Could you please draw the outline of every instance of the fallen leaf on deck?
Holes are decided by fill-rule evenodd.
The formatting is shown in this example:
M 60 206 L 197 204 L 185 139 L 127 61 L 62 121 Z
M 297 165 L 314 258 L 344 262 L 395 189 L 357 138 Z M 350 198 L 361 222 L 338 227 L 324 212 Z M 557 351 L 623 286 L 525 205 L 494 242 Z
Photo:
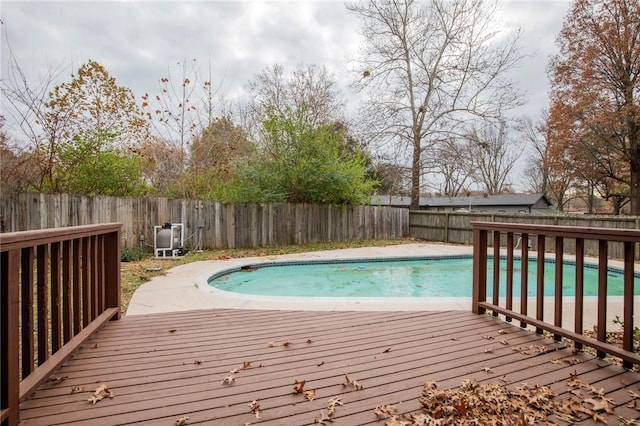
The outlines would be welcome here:
M 501 338 L 500 343 L 504 345 L 508 345 L 509 343 L 506 339 L 502 339 Z
M 397 409 L 396 405 L 386 405 L 382 406 L 377 406 L 374 411 L 374 413 L 378 419 L 385 419 L 396 416 L 397 414 Z
M 628 426 L 640 426 L 640 421 L 633 419 L 627 419 L 620 416 L 618 416 L 621 425 Z
M 304 394 L 305 398 L 310 401 L 313 401 L 315 398 L 316 391 L 314 388 L 313 390 L 305 391 Z
M 244 363 L 243 361 L 243 367 L 240 369 L 245 370 L 252 368 L 251 367 L 251 362 L 249 362 L 245 361 Z
M 199 365 L 203 363 L 203 361 L 201 360 L 194 360 L 194 364 Z
M 68 377 L 69 376 L 52 376 L 46 381 L 50 382 L 55 385 L 59 384 L 65 381 Z
M 321 367 L 320 366 L 324 365 L 324 361 L 320 362 L 318 365 L 317 363 L 317 367 Z
M 310 340 L 309 338 L 306 342 L 307 344 L 311 344 L 312 342 L 311 338 Z
M 248 404 L 249 408 L 250 408 L 250 412 L 254 414 L 256 418 L 256 419 L 260 419 L 261 414 L 261 410 L 257 400 L 254 400 Z
M 493 339 L 493 336 L 489 334 L 485 334 L 481 336 L 484 339 L 490 340 Z
M 232 374 L 235 374 L 239 372 L 239 368 L 234 368 L 236 369 L 230 370 L 228 371 Z
M 418 423 L 410 422 L 396 418 L 396 416 L 392 416 L 386 423 L 385 421 L 385 426 L 410 426 L 414 424 L 423 424 L 428 425 L 433 423 Z
M 391 347 L 390 347 L 386 349 L 382 352 L 385 353 L 389 353 L 391 351 Z
M 355 380 L 351 380 L 347 374 L 345 374 L 345 380 L 346 380 L 342 385 L 346 387 L 346 386 L 350 386 L 356 389 L 357 390 L 362 390 L 363 388 L 363 386 Z
M 498 331 L 498 334 L 503 335 L 509 333 L 506 330 L 502 329 Z
M 341 405 L 339 406 L 345 405 L 341 401 L 339 397 L 335 397 L 327 400 L 328 409 L 321 411 L 318 417 L 316 417 L 315 422 L 326 426 L 326 421 L 333 422 L 333 416 L 336 410 L 336 406 Z
M 604 399 L 600 399 L 588 398 L 583 401 L 585 403 L 591 404 L 592 406 L 591 408 L 596 411 L 604 411 L 608 413 L 613 413 L 613 412 L 609 406 L 608 402 Z
M 222 384 L 226 384 L 231 385 L 235 380 L 235 376 L 236 375 L 232 374 L 223 379 Z
M 177 419 L 176 418 L 175 425 L 178 426 L 183 426 L 188 424 L 188 419 L 190 418 L 186 415 Z
M 176 329 L 171 329 L 167 331 L 170 333 L 174 333 L 178 330 Z
M 271 341 L 269 342 L 268 343 L 268 347 L 273 347 L 275 346 L 275 342 Z
M 316 418 L 314 422 L 325 426 L 327 421 L 333 422 L 333 421 L 332 417 L 333 413 L 326 410 L 321 410 L 319 415 Z
M 566 358 L 562 360 L 562 361 L 571 365 L 574 365 L 580 363 L 580 361 L 578 359 L 574 358 Z
M 304 392 L 304 388 L 306 381 L 304 380 L 300 381 L 295 380 L 295 382 L 293 388 L 293 393 L 302 393 Z
M 94 343 L 91 347 L 93 349 L 99 348 L 98 347 L 98 343 Z
M 489 367 L 484 367 L 480 370 L 486 373 L 490 373 L 492 374 L 495 372 Z
M 343 406 L 344 404 L 341 400 L 341 398 L 339 397 L 333 397 L 327 401 L 329 410 L 332 414 L 336 411 L 335 410 L 336 406 Z
M 73 386 L 70 393 L 73 394 L 81 392 L 83 392 L 85 388 L 84 386 Z
M 94 405 L 99 401 L 107 397 L 113 399 L 115 396 L 112 391 L 109 390 L 107 384 L 101 384 L 96 388 L 94 392 L 87 400 Z
M 291 342 L 287 340 L 288 341 L 283 342 L 282 346 L 287 347 L 289 347 L 291 344 Z
M 484 353 L 493 353 L 493 348 L 488 348 L 484 350 Z

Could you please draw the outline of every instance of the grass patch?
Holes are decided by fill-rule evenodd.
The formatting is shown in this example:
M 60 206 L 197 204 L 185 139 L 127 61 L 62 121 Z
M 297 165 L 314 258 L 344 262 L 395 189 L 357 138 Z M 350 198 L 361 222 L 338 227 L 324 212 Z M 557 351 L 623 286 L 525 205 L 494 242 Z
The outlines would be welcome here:
M 414 239 L 409 238 L 396 240 L 366 240 L 323 243 L 313 243 L 297 245 L 269 247 L 250 249 L 224 249 L 208 250 L 200 252 L 190 252 L 181 259 L 155 259 L 149 255 L 139 260 L 121 263 L 121 310 L 125 313 L 133 294 L 139 286 L 156 276 L 165 274 L 167 270 L 180 265 L 196 261 L 213 260 L 223 260 L 236 258 L 279 255 L 328 250 L 380 246 L 385 246 L 414 243 Z

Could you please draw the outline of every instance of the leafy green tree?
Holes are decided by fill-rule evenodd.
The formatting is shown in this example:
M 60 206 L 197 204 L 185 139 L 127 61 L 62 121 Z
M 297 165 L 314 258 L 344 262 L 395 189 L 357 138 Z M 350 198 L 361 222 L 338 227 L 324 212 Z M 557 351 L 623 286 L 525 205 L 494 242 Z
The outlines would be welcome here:
M 359 152 L 349 152 L 345 147 L 345 127 L 332 124 L 314 125 L 304 110 L 286 110 L 282 112 L 268 111 L 262 125 L 262 142 L 260 150 L 254 162 L 242 170 L 241 178 L 234 181 L 238 188 L 234 194 L 243 201 L 348 204 L 359 204 L 368 202 L 376 182 L 367 177 L 366 158 Z
M 123 150 L 112 147 L 95 148 L 98 143 L 77 138 L 75 143 L 66 145 L 61 150 L 59 161 L 59 172 L 65 176 L 58 180 L 65 185 L 59 188 L 65 192 L 89 195 L 138 196 L 146 194 L 151 189 L 144 183 L 142 171 L 144 163 L 140 157 L 128 154 Z
M 230 181 L 236 176 L 241 164 L 251 158 L 255 150 L 254 145 L 249 140 L 244 130 L 238 126 L 228 117 L 213 118 L 211 123 L 196 137 L 192 141 L 191 145 L 189 170 L 173 186 L 179 186 L 179 192 L 191 198 L 224 199 L 232 197 L 226 189 Z
M 61 192 L 72 184 L 66 180 L 69 176 L 68 167 L 75 164 L 70 164 L 68 159 L 60 158 L 76 152 L 83 152 L 87 156 L 102 156 L 106 153 L 120 153 L 124 150 L 138 145 L 148 137 L 148 124 L 143 118 L 136 104 L 135 99 L 130 89 L 117 85 L 116 81 L 103 66 L 96 62 L 90 60 L 79 68 L 76 75 L 72 75 L 72 80 L 56 86 L 49 95 L 49 100 L 46 105 L 46 119 L 51 127 L 58 127 L 57 138 L 41 148 L 39 155 L 50 162 L 48 181 L 45 187 L 52 192 Z M 107 160 L 102 166 L 110 163 L 116 168 L 117 164 Z

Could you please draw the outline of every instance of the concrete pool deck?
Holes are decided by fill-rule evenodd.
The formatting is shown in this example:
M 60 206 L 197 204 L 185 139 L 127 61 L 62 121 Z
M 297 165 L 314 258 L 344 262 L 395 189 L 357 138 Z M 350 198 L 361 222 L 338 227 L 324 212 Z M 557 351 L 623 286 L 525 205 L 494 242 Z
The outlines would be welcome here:
M 142 285 L 135 291 L 125 315 L 135 315 L 214 308 L 327 311 L 420 311 L 471 310 L 471 298 L 462 297 L 440 298 L 392 298 L 370 297 L 366 298 L 292 297 L 246 295 L 218 290 L 207 285 L 207 278 L 218 272 L 243 265 L 288 260 L 357 259 L 416 256 L 472 254 L 472 246 L 425 243 L 415 243 L 391 246 L 356 248 L 270 256 L 252 257 L 224 260 L 199 261 L 178 266 Z M 585 297 L 584 329 L 591 329 L 596 322 L 596 297 Z M 622 317 L 622 297 L 608 297 L 608 323 L 618 315 Z M 566 328 L 572 328 L 574 311 L 573 298 L 567 298 L 563 303 L 563 322 Z M 545 320 L 553 322 L 553 298 L 545 298 Z M 527 311 L 535 314 L 535 299 L 531 299 Z M 513 305 L 517 308 L 520 304 L 518 298 L 514 298 Z M 640 296 L 636 296 L 634 305 L 640 301 Z M 636 315 L 636 322 L 640 322 L 640 315 Z

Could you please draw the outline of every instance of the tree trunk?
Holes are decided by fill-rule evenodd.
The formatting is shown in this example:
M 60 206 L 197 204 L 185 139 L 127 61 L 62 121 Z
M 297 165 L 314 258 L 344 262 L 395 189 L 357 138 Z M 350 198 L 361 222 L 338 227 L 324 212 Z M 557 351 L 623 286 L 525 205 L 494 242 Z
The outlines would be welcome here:
M 629 162 L 630 164 L 630 193 L 631 215 L 640 216 L 640 127 L 634 121 L 632 116 L 629 120 L 629 142 L 631 157 Z
M 413 147 L 412 168 L 411 191 L 411 199 L 410 210 L 418 210 L 419 208 L 420 187 L 421 161 L 420 163 L 421 149 L 419 135 L 414 136 Z

